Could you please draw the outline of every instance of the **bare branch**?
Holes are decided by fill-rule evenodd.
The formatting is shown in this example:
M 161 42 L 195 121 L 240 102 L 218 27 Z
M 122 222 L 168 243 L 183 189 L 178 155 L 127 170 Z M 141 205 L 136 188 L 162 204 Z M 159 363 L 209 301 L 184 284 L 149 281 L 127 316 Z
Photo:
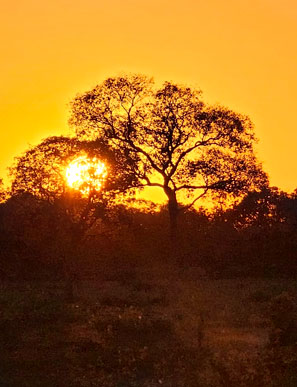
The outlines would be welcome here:
M 176 188 L 176 191 L 179 191 L 183 189 L 189 189 L 193 190 L 200 189 L 207 189 L 211 188 L 206 185 L 197 186 L 193 185 L 185 185 L 187 184 L 180 186 Z
M 150 181 L 150 179 L 146 176 L 142 178 L 145 179 L 147 183 L 148 184 L 142 185 L 145 186 L 149 186 L 154 187 L 152 186 L 163 188 L 163 184 L 158 183 L 154 183 Z
M 180 207 L 180 211 L 184 212 L 185 211 L 190 208 L 201 198 L 207 193 L 208 189 L 209 188 L 206 188 L 203 193 L 202 193 L 195 198 L 191 203 L 185 206 Z

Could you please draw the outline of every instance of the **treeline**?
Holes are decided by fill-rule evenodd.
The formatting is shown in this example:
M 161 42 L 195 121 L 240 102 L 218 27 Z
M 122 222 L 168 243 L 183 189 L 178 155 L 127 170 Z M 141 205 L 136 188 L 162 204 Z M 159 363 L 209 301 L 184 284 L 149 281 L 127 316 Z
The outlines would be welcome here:
M 77 228 L 78 224 L 73 214 L 69 215 L 69 209 L 57 202 L 51 203 L 27 193 L 10 196 L 0 206 L 0 274 L 3 279 L 63 279 L 70 274 L 79 278 L 93 278 L 110 275 L 138 264 L 153 264 L 164 263 L 175 264 L 203 275 L 218 278 L 228 278 L 240 276 L 288 277 L 297 275 L 296 255 L 297 247 L 297 193 L 288 194 L 275 188 L 266 188 L 259 192 L 251 192 L 238 204 L 227 210 L 217 209 L 210 213 L 203 209 L 186 211 L 179 218 L 177 238 L 174 242 L 170 237 L 169 229 L 168 212 L 166 207 L 159 209 L 152 203 L 139 209 L 122 205 L 105 206 L 101 203 L 94 209 L 92 222 L 83 227 Z
M 70 105 L 70 125 L 72 133 L 71 137 L 59 136 L 49 137 L 17 157 L 9 170 L 11 181 L 10 198 L 0 189 L 1 215 L 1 268 L 3 277 L 43 275 L 67 276 L 72 284 L 77 276 L 94 275 L 104 268 L 108 268 L 115 262 L 119 271 L 121 263 L 126 267 L 138 261 L 149 262 L 168 261 L 182 267 L 200 267 L 208 274 L 219 276 L 249 274 L 249 268 L 254 267 L 255 274 L 259 263 L 263 264 L 262 250 L 272 266 L 263 236 L 270 232 L 256 227 L 257 222 L 249 212 L 258 211 L 257 199 L 249 209 L 247 192 L 262 192 L 268 201 L 283 195 L 289 200 L 294 200 L 290 196 L 268 189 L 268 177 L 254 153 L 255 136 L 253 124 L 249 118 L 222 106 L 211 106 L 203 101 L 201 91 L 166 81 L 160 88 L 155 86 L 153 80 L 145 76 L 135 75 L 108 78 L 93 89 L 76 96 Z M 128 207 L 127 197 L 135 201 L 135 193 L 146 187 L 157 187 L 166 197 L 166 206 L 160 210 L 151 205 L 151 209 L 137 210 Z M 216 203 L 233 201 L 247 196 L 241 207 L 234 207 L 231 212 L 217 211 L 213 213 L 191 210 L 203 199 Z M 83 155 L 87 160 L 88 179 L 80 177 L 78 186 L 74 189 L 67 180 L 66 173 L 70 165 Z M 95 173 L 94 159 L 106 166 L 104 177 Z M 272 210 L 273 204 L 267 204 L 269 214 L 262 215 L 270 221 L 278 216 Z M 281 257 L 276 259 L 278 268 Z M 291 252 L 289 243 L 286 249 Z

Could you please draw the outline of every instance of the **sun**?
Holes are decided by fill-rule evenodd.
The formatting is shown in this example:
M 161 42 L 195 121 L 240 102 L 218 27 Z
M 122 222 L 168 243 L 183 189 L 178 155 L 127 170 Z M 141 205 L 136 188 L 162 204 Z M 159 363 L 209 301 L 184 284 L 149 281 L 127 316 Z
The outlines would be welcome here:
M 73 189 L 81 192 L 84 196 L 88 196 L 91 191 L 100 191 L 104 184 L 107 174 L 107 170 L 106 166 L 103 162 L 98 159 L 94 157 L 90 158 L 86 155 L 81 155 L 75 159 L 70 162 L 66 169 L 66 180 L 69 187 Z

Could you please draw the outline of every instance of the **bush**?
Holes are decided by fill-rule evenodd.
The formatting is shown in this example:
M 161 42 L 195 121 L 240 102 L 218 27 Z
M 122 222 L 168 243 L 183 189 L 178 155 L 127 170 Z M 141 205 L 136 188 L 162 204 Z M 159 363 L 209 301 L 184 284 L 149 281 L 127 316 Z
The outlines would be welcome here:
M 283 292 L 271 301 L 270 312 L 270 319 L 272 327 L 272 331 L 270 337 L 270 344 L 272 345 L 285 346 L 297 344 L 297 302 L 295 298 L 287 292 Z

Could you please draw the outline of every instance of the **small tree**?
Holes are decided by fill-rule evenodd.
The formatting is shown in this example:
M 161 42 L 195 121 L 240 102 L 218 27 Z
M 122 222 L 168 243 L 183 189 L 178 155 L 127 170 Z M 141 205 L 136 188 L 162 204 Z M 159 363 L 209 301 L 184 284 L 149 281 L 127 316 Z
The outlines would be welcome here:
M 177 219 L 179 212 L 192 206 L 199 199 L 206 195 L 230 197 L 242 194 L 253 188 L 266 183 L 267 179 L 255 157 L 254 148 L 255 138 L 251 121 L 247 117 L 220 106 L 208 106 L 201 99 L 201 92 L 168 82 L 155 91 L 152 80 L 140 75 L 110 78 L 86 93 L 77 96 L 72 102 L 70 123 L 75 128 L 77 136 L 81 139 L 103 139 L 115 149 L 124 149 L 126 156 L 133 158 L 134 173 L 140 181 L 139 187 L 152 186 L 161 188 L 167 197 L 172 239 L 176 238 Z M 179 204 L 185 197 L 189 198 L 187 206 Z

